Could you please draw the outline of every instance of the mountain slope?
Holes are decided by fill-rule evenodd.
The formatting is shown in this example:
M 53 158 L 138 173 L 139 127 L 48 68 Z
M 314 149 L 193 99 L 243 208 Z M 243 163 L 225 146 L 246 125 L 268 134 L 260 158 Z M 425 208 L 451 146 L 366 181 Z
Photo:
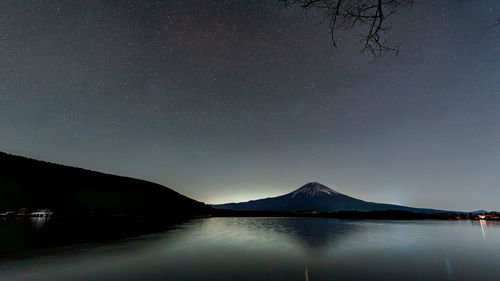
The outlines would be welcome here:
M 25 158 L 0 152 L 0 212 L 25 208 L 32 210 L 40 208 L 51 208 L 57 215 L 78 216 L 107 215 L 134 216 L 163 216 L 174 217 L 205 214 L 209 212 L 212 208 L 202 203 L 189 198 L 161 185 L 141 180 L 117 176 Z
M 290 193 L 281 196 L 238 203 L 232 203 L 213 205 L 212 206 L 219 209 L 223 209 L 253 211 L 306 211 L 304 210 L 323 212 L 331 212 L 345 210 L 356 211 L 378 211 L 393 210 L 408 211 L 416 213 L 440 213 L 445 211 L 429 209 L 417 208 L 396 205 L 368 202 L 342 194 L 316 182 L 311 182 Z

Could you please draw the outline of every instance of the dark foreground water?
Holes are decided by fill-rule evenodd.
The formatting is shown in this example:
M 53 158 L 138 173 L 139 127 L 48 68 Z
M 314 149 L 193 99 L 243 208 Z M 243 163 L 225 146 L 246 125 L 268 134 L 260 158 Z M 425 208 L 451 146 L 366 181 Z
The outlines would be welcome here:
M 0 264 L 0 280 L 172 280 L 176 281 L 189 280 L 391 280 L 500 280 L 500 225 L 494 222 L 464 221 L 347 221 L 317 218 L 210 218 L 193 220 L 159 230 L 155 233 L 109 241 L 94 239 L 89 243 L 32 250 L 29 254 L 4 256 Z M 44 221 L 31 221 L 38 224 L 38 236 L 48 227 Z

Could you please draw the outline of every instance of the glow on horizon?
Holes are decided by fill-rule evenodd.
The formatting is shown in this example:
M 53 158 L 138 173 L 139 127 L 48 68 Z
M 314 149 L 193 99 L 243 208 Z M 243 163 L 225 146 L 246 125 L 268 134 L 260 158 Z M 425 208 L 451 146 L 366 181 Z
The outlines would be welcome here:
M 229 192 L 232 194 L 216 195 L 212 195 L 207 198 L 206 203 L 211 204 L 237 203 L 241 202 L 245 202 L 253 200 L 257 200 L 266 198 L 271 197 L 277 197 L 292 191 L 292 190 L 280 193 L 280 191 L 270 192 L 259 192 L 256 190 L 248 189 L 248 192 Z

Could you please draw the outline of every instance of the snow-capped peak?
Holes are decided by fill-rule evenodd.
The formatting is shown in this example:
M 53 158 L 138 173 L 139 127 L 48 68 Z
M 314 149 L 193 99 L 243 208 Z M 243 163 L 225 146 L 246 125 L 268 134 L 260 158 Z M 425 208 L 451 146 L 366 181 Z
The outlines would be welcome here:
M 312 182 L 306 184 L 298 189 L 290 193 L 290 198 L 299 197 L 307 197 L 328 196 L 333 196 L 339 194 L 339 193 L 317 182 Z

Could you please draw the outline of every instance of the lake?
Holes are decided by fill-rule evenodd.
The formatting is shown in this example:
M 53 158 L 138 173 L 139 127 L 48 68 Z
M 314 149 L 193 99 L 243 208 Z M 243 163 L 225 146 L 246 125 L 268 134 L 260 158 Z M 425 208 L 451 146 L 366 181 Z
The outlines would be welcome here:
M 96 239 L 80 242 L 72 246 L 63 245 L 42 249 L 36 249 L 22 255 L 9 254 L 0 262 L 0 280 L 176 280 L 308 280 L 312 281 L 327 280 L 500 280 L 500 223 L 487 221 L 367 221 L 340 220 L 324 218 L 206 218 L 177 223 L 148 234 L 103 241 Z M 28 235 L 41 235 L 47 227 L 43 221 L 31 221 L 32 229 L 38 230 Z

